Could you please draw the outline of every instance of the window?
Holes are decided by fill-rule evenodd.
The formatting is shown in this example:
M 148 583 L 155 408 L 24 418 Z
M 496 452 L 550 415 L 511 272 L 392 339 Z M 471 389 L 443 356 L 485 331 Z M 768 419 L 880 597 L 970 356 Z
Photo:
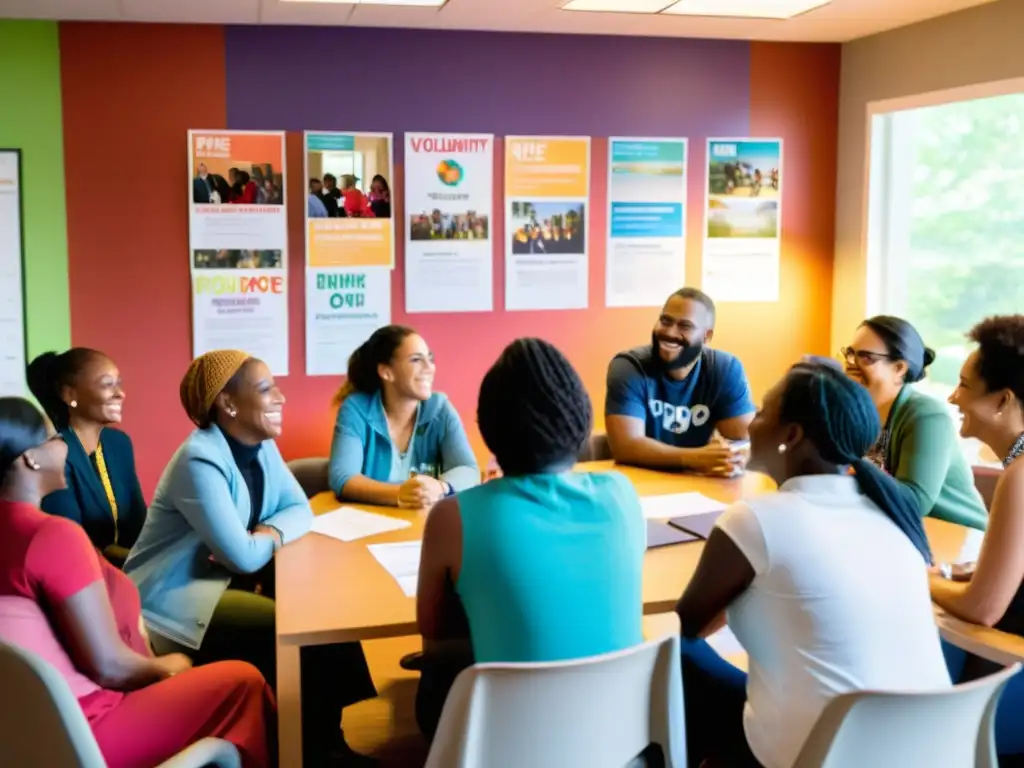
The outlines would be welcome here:
M 359 185 L 362 189 L 367 184 L 362 181 L 364 175 L 364 156 L 362 152 L 356 151 L 323 151 L 322 156 L 322 163 L 323 173 L 329 173 L 335 176 L 340 183 L 342 175 L 352 175 L 361 180 Z
M 910 321 L 938 356 L 921 388 L 944 400 L 956 386 L 960 368 L 971 348 L 964 333 L 986 316 L 1024 311 L 1024 93 L 1016 92 L 881 113 L 872 118 L 868 220 L 869 311 L 898 315 Z M 992 461 L 977 445 L 964 445 L 973 460 Z M 1024 90 L 1024 84 L 1016 83 L 1016 91 Z

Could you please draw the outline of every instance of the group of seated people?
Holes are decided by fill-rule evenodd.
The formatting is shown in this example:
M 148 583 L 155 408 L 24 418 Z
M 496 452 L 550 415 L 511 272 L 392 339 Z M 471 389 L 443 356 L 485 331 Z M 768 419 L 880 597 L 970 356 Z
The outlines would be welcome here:
M 975 344 L 951 401 L 963 416 L 959 434 L 985 442 L 1005 464 L 989 511 L 975 488 L 946 406 L 914 390 L 934 356 L 908 322 L 886 315 L 865 320 L 842 355 L 845 368 L 819 357 L 796 362 L 755 409 L 741 361 L 712 346 L 716 308 L 705 293 L 684 287 L 665 302 L 647 345 L 616 355 L 609 365 L 605 419 L 609 447 L 617 463 L 728 478 L 753 468 L 775 479 L 780 492 L 735 503 L 718 521 L 677 609 L 681 623 L 687 744 L 692 765 L 790 766 L 828 699 L 851 690 L 933 690 L 989 674 L 993 665 L 939 641 L 931 600 L 960 618 L 1024 635 L 1024 549 L 1017 538 L 1024 516 L 1024 392 L 1024 315 L 989 318 L 969 332 Z M 77 348 L 31 361 L 29 387 L 48 417 L 21 398 L 0 398 L 0 640 L 38 652 L 67 678 L 110 766 L 157 765 L 202 736 L 220 736 L 237 745 L 245 767 L 273 765 L 275 657 L 273 556 L 310 530 L 312 514 L 308 499 L 276 448 L 285 399 L 266 364 L 239 351 L 213 351 L 193 360 L 180 385 L 181 404 L 196 428 L 172 457 L 148 506 L 138 484 L 131 441 L 119 428 L 126 393 L 115 363 L 99 351 Z M 505 349 L 481 382 L 476 414 L 481 434 L 502 472 L 485 484 L 458 413 L 446 396 L 433 391 L 434 361 L 426 341 L 410 328 L 386 325 L 354 352 L 339 396 L 327 480 L 339 499 L 426 512 L 416 607 L 424 648 L 415 715 L 425 735 L 432 737 L 454 678 L 472 663 L 558 661 L 618 651 L 642 642 L 642 577 L 646 527 L 635 488 L 618 472 L 571 471 L 594 426 L 591 398 L 565 355 L 541 339 L 517 339 Z M 307 764 L 354 766 L 371 762 L 348 747 L 339 726 L 343 707 L 377 695 L 359 642 L 302 648 L 303 748 Z M 933 560 L 921 518 L 929 516 L 987 531 L 976 564 L 955 569 Z M 1024 754 L 1024 677 L 1017 675 L 1003 692 L 996 723 L 1000 755 Z M 727 621 L 750 657 L 750 677 L 722 659 L 705 640 Z

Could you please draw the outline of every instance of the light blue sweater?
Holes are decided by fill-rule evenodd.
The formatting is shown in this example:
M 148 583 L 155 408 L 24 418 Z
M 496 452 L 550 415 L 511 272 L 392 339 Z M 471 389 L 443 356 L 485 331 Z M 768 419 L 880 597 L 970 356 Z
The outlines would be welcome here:
M 339 409 L 331 448 L 329 466 L 329 485 L 339 497 L 344 486 L 352 477 L 360 474 L 380 482 L 396 482 L 391 477 L 393 451 L 380 392 L 374 394 L 354 393 L 348 396 Z M 481 483 L 480 471 L 457 412 L 445 395 L 435 392 L 429 399 L 421 404 L 412 441 L 410 467 L 412 471 L 442 479 L 457 492 Z
M 191 649 L 199 649 L 216 606 L 235 573 L 251 573 L 259 570 L 273 558 L 273 542 L 269 536 L 254 536 L 249 533 L 250 495 L 225 437 L 217 427 L 195 430 L 177 451 L 161 477 L 144 526 L 124 568 L 140 590 L 144 618 L 149 629 Z M 264 475 L 264 490 L 259 522 L 279 529 L 286 544 L 309 532 L 313 517 L 308 500 L 282 458 L 274 441 L 268 439 L 260 447 L 258 459 Z

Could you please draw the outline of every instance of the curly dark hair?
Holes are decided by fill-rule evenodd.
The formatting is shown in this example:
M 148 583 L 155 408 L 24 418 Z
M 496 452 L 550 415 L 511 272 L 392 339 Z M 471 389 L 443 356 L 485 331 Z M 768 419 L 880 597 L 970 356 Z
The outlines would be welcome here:
M 1006 389 L 1012 391 L 1022 408 L 1024 408 L 1024 314 L 992 316 L 977 324 L 969 333 L 968 337 L 979 345 L 977 370 L 978 374 L 990 392 Z

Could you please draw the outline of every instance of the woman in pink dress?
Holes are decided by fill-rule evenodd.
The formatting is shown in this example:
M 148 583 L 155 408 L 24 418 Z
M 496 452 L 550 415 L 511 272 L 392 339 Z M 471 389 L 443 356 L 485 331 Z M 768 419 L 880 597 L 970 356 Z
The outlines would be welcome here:
M 39 509 L 42 497 L 65 486 L 64 466 L 68 448 L 33 405 L 23 398 L 0 397 L 0 641 L 34 652 L 60 672 L 79 701 L 109 768 L 145 768 L 158 765 L 203 737 L 223 738 L 238 747 L 244 768 L 261 768 L 273 764 L 268 732 L 274 726 L 275 704 L 265 681 L 254 667 L 240 662 L 222 662 L 192 669 L 189 657 L 179 654 L 156 657 L 151 651 L 141 619 L 139 594 L 130 580 L 101 557 L 82 528 L 68 519 L 47 515 Z

